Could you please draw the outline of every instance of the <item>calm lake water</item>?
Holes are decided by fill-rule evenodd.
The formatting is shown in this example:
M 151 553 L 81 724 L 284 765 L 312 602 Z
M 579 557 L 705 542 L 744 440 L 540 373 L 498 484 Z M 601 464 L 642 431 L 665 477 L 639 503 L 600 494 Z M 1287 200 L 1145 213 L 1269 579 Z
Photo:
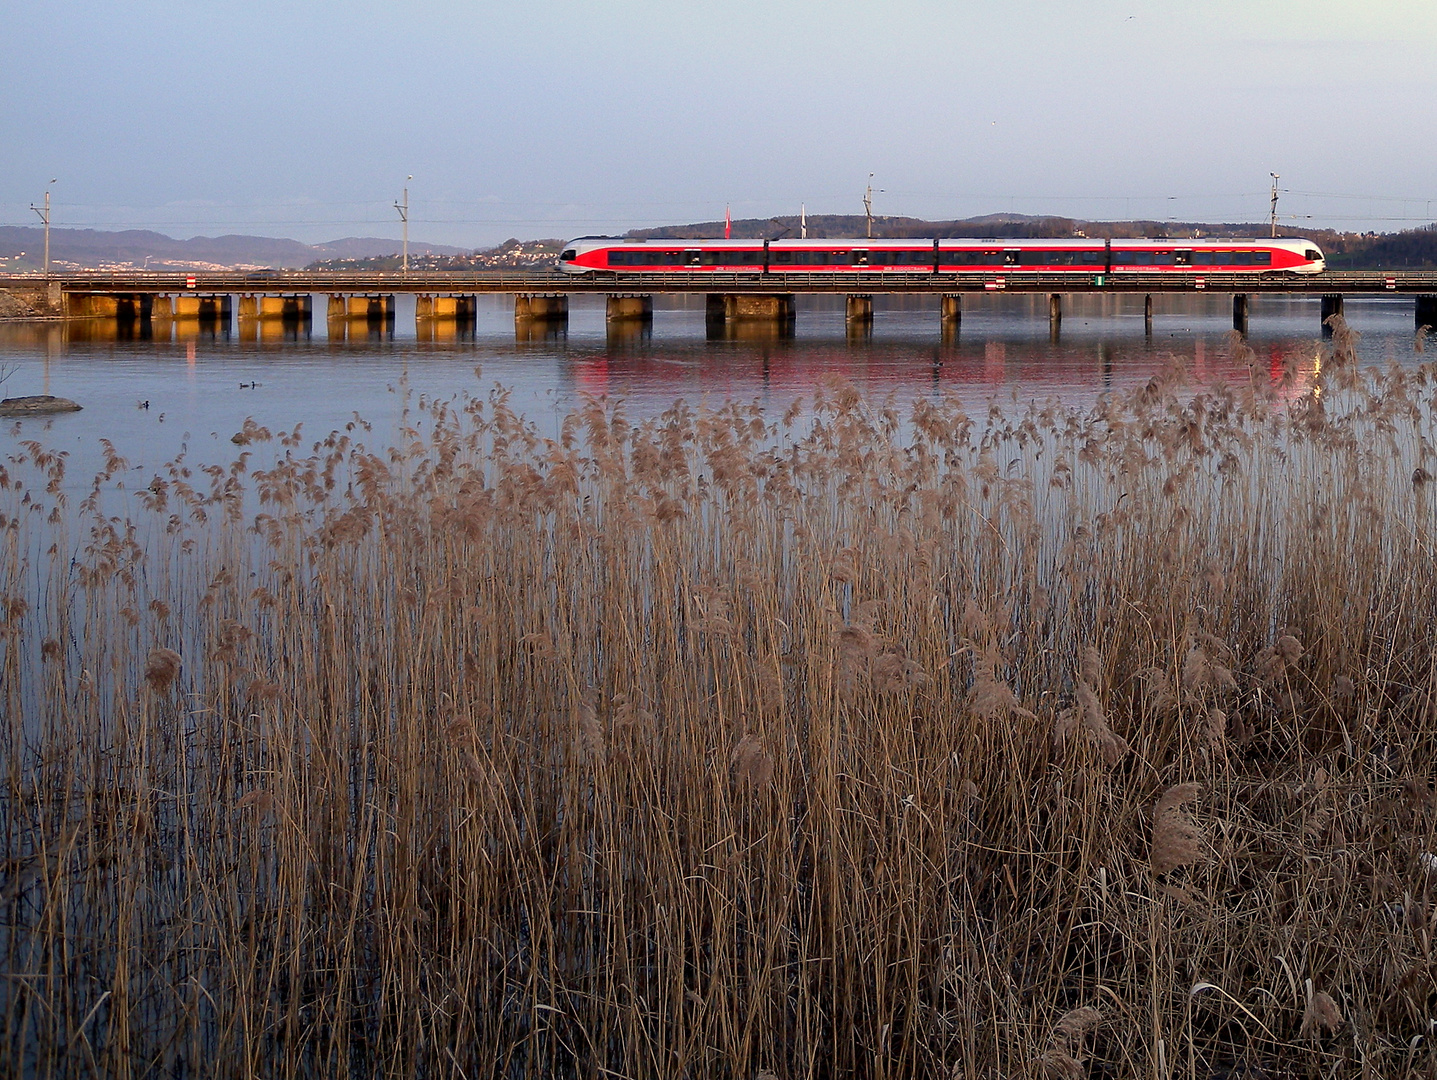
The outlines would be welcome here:
M 422 340 L 416 335 L 412 298 L 401 297 L 392 334 L 370 335 L 363 326 L 332 341 L 321 316 L 307 337 L 266 325 L 258 340 L 233 333 L 201 333 L 195 324 L 168 326 L 164 340 L 117 340 L 114 324 L 0 324 L 0 367 L 9 372 L 3 396 L 51 392 L 84 405 L 81 413 L 0 425 L 0 455 L 14 454 L 23 439 L 70 451 L 78 475 L 99 460 L 98 439 L 107 438 L 137 467 L 154 468 L 184 448 L 199 463 L 231 458 L 229 438 L 249 416 L 277 432 L 303 425 L 306 445 L 360 415 L 374 426 L 370 444 L 389 441 L 395 431 L 406 387 L 415 397 L 487 396 L 496 386 L 509 389 L 513 405 L 548 435 L 585 394 L 622 397 L 635 418 L 659 412 L 681 399 L 692 404 L 755 401 L 779 412 L 816 389 L 825 376 L 842 375 L 872 399 L 893 398 L 901 405 L 919 395 L 955 394 L 973 411 L 997 399 L 1007 408 L 1054 399 L 1084 409 L 1106 393 L 1142 384 L 1176 356 L 1185 359 L 1196 384 L 1247 377 L 1230 355 L 1231 300 L 1229 296 L 1158 298 L 1152 336 L 1145 335 L 1140 297 L 1068 297 L 1059 339 L 1050 338 L 1046 296 L 965 296 L 961 331 L 946 337 L 940 328 L 937 298 L 877 300 L 871 336 L 849 339 L 840 298 L 800 299 L 794 337 L 778 340 L 768 327 L 744 327 L 737 340 L 708 340 L 701 297 L 658 304 L 651 333 L 613 335 L 606 329 L 603 298 L 575 298 L 566 334 L 517 339 L 510 296 L 482 297 L 476 331 Z M 1318 299 L 1253 298 L 1249 344 L 1275 372 L 1288 360 L 1310 365 L 1320 352 Z M 1412 300 L 1395 298 L 1349 299 L 1345 309 L 1365 362 L 1415 364 Z

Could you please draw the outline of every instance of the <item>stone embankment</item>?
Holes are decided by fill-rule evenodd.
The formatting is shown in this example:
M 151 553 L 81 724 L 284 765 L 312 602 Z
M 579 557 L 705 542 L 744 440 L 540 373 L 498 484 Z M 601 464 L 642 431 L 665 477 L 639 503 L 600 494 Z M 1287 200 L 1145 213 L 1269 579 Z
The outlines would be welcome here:
M 40 314 L 32 306 L 20 298 L 6 291 L 0 291 L 0 319 L 29 318 Z
M 64 313 L 59 306 L 57 289 L 54 303 L 43 284 L 33 288 L 17 289 L 0 289 L 0 320 L 17 320 L 58 317 Z

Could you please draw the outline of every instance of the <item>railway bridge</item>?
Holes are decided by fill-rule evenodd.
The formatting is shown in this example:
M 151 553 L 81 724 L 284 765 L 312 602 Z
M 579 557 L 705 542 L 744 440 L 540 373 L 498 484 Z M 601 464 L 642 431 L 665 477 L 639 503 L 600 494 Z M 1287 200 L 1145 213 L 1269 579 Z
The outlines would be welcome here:
M 34 299 L 38 306 L 71 319 L 111 319 L 129 323 L 192 318 L 227 325 L 236 314 L 242 328 L 248 323 L 310 324 L 316 297 L 326 297 L 326 316 L 333 324 L 393 325 L 396 295 L 414 294 L 418 327 L 444 322 L 474 323 L 478 295 L 512 294 L 517 327 L 564 325 L 570 296 L 603 295 L 610 323 L 651 321 L 654 295 L 704 295 L 711 326 L 753 321 L 792 325 L 796 295 L 844 295 L 850 328 L 861 330 L 872 321 L 874 295 L 937 295 L 945 328 L 961 323 L 964 295 L 991 293 L 1046 294 L 1051 331 L 1058 332 L 1067 295 L 1143 294 L 1147 325 L 1151 328 L 1153 296 L 1202 292 L 1232 295 L 1234 329 L 1246 334 L 1252 296 L 1320 296 L 1323 331 L 1330 332 L 1329 317 L 1342 312 L 1345 296 L 1412 296 L 1415 327 L 1437 328 L 1437 271 L 1338 271 L 1314 275 L 1018 272 L 953 273 L 844 270 L 806 273 L 663 272 L 566 274 L 555 271 L 509 272 L 345 272 L 293 271 L 169 273 L 126 271 L 0 277 L 0 288 Z

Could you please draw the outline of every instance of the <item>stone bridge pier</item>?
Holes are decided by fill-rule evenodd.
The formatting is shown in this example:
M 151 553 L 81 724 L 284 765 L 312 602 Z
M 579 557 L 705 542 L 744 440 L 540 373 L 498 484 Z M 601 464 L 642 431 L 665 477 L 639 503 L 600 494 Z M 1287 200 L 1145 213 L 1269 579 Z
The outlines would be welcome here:
M 1437 295 L 1420 295 L 1416 297 L 1415 318 L 1415 329 L 1419 331 L 1425 326 L 1430 334 L 1437 334 Z
M 449 295 L 417 294 L 416 299 L 415 319 L 417 339 L 422 341 L 455 340 L 472 336 L 477 329 L 477 295 Z
M 1329 294 L 1321 297 L 1321 333 L 1324 338 L 1331 337 L 1334 329 L 1331 320 L 1342 316 L 1344 311 L 1343 295 L 1338 294 Z

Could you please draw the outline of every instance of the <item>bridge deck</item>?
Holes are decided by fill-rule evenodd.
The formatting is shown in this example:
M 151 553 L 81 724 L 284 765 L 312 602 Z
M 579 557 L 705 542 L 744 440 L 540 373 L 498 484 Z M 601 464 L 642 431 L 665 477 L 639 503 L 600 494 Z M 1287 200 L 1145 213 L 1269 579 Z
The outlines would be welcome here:
M 948 294 L 994 292 L 994 282 L 1001 282 L 1001 291 L 1017 293 L 1121 293 L 1172 294 L 1198 291 L 1262 295 L 1391 294 L 1437 294 L 1437 271 L 1347 271 L 1308 276 L 1219 274 L 1171 276 L 1164 274 L 1104 274 L 1099 285 L 1093 275 L 1057 273 L 955 274 L 867 272 L 784 273 L 780 274 L 693 272 L 570 275 L 558 272 L 339 272 L 281 271 L 264 273 L 229 272 L 188 274 L 132 272 L 57 274 L 48 279 L 66 293 L 182 294 L 187 293 L 451 293 L 640 294 L 777 293 L 830 294 Z M 0 276 L 0 288 L 34 288 L 46 282 L 37 275 Z

